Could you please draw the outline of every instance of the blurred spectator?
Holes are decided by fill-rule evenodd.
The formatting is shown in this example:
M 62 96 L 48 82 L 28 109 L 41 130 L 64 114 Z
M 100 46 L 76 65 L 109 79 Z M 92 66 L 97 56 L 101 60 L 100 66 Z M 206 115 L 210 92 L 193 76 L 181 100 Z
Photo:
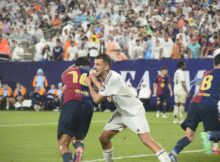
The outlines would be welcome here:
M 16 90 L 15 88 L 14 93 L 13 95 L 15 100 L 14 103 L 16 109 L 21 108 L 23 108 L 23 102 L 25 98 L 26 92 L 26 88 L 19 83 L 21 82 L 17 82 L 16 85 Z
M 11 59 L 11 51 L 9 43 L 7 39 L 3 38 L 4 39 L 0 39 L 0 59 L 3 59 L 4 61 L 4 58 L 7 60 Z
M 46 96 L 45 107 L 46 110 L 51 110 L 55 109 L 58 105 L 58 91 L 55 86 L 54 84 L 51 84 Z
M 165 59 L 170 59 L 172 55 L 172 51 L 173 47 L 174 44 L 172 40 L 167 33 L 164 35 L 164 41 L 162 41 L 162 46 L 161 44 L 162 48 L 162 58 Z
M 200 50 L 201 46 L 200 45 L 196 39 L 197 38 L 192 38 L 191 42 L 188 46 L 189 52 L 189 57 L 192 58 L 197 59 L 195 58 L 200 58 L 201 54 L 200 55 Z
M 43 110 L 44 108 L 44 99 L 45 95 L 44 97 L 44 92 L 41 88 L 37 86 L 38 87 L 35 87 L 33 92 L 30 93 L 30 97 L 32 101 L 32 108 L 37 111 Z
M 48 82 L 46 76 L 45 76 L 43 71 L 42 69 L 38 69 L 37 72 L 37 73 L 34 77 L 32 84 L 32 85 L 36 90 L 36 87 L 38 87 L 37 91 L 38 89 L 41 95 L 42 95 L 44 94 L 46 89 L 48 86 Z
M 178 59 L 183 58 L 183 55 L 182 55 L 180 50 L 181 46 L 179 39 L 176 39 L 176 41 L 172 48 L 172 59 Z
M 68 59 L 65 60 L 71 61 L 75 60 L 78 56 L 77 57 L 76 50 L 75 43 L 76 42 L 72 41 L 71 40 L 70 45 L 67 50 L 68 58 Z
M 0 89 L 0 104 L 2 107 L 5 106 L 5 109 L 8 110 L 9 110 L 10 106 L 14 105 L 13 104 L 13 98 L 12 93 L 13 93 L 11 88 L 6 84 L 4 83 L 2 87 Z
M 159 40 L 157 39 L 155 43 L 156 44 L 152 46 L 152 53 L 151 56 L 152 54 L 152 59 L 155 59 L 160 60 L 162 57 L 162 47 Z
M 149 107 L 151 95 L 151 91 L 149 87 L 146 86 L 146 83 L 143 82 L 141 85 L 140 90 L 138 96 L 138 97 L 141 101 L 143 104 L 146 111 L 147 111 L 147 110 Z
M 42 51 L 43 59 L 44 60 L 51 61 L 53 59 L 52 54 L 52 52 L 49 45 L 47 44 L 46 44 Z
M 23 61 L 23 57 L 25 53 L 24 50 L 23 46 L 22 48 L 22 43 L 20 43 L 16 45 L 13 51 L 12 56 L 12 61 Z
M 39 43 L 37 43 L 35 47 L 35 51 L 36 51 L 34 60 L 37 61 L 42 61 L 43 59 L 43 55 L 44 57 L 43 53 L 44 55 L 43 50 L 46 45 L 46 40 L 45 39 L 41 39 Z
M 53 60 L 56 61 L 62 60 L 64 52 L 62 45 L 62 44 L 59 39 L 58 39 L 56 43 L 56 45 L 53 49 Z
M 58 82 L 58 87 L 57 91 L 58 95 L 58 101 L 57 101 L 59 106 L 57 107 L 61 107 L 60 106 L 62 100 L 63 88 L 61 81 L 59 84 Z M 58 108 L 58 109 L 59 109 L 60 108 Z

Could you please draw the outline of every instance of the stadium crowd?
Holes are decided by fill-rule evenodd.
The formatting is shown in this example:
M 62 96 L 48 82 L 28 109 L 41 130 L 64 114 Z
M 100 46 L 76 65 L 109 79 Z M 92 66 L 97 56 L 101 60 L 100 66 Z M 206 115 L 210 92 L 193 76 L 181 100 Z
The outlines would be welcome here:
M 203 0 L 199 1 L 193 0 L 172 0 L 172 2 L 165 0 L 58 0 L 54 1 L 50 0 L 1 0 L 0 5 L 0 53 L 2 58 L 6 58 L 13 61 L 41 61 L 52 60 L 56 61 L 60 60 L 71 61 L 81 56 L 95 57 L 101 53 L 107 53 L 115 61 L 120 61 L 130 59 L 166 59 L 189 58 L 209 58 L 213 56 L 213 51 L 220 46 L 220 0 Z

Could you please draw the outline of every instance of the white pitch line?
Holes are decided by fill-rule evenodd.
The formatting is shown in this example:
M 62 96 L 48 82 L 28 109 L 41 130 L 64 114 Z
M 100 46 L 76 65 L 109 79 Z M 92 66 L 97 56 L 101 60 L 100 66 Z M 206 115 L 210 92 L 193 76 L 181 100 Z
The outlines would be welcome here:
M 31 123 L 17 124 L 0 124 L 0 127 L 16 127 L 31 126 L 35 126 L 50 125 L 55 125 L 58 123 L 56 122 L 53 122 L 49 123 Z M 170 121 L 147 121 L 150 123 L 173 123 Z M 108 121 L 106 120 L 99 120 L 95 121 L 92 121 L 92 123 L 105 123 Z
M 114 160 L 131 159 L 145 157 L 153 157 L 156 155 L 154 154 L 141 154 L 139 155 L 133 155 L 125 156 L 115 157 Z M 203 152 L 203 150 L 189 150 L 187 151 L 182 151 L 181 154 L 185 154 L 196 153 Z M 94 159 L 96 160 L 92 160 L 84 161 L 85 162 L 101 162 L 105 160 L 103 159 Z

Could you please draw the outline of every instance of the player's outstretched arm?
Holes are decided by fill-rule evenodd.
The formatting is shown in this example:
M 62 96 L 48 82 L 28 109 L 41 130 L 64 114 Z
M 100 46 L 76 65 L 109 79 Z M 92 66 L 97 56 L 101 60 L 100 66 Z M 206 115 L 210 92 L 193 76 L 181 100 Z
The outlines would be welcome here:
M 88 76 L 86 79 L 86 82 L 90 92 L 90 94 L 93 100 L 96 104 L 100 103 L 104 98 L 105 97 L 101 95 L 95 91 L 92 85 L 91 80 Z

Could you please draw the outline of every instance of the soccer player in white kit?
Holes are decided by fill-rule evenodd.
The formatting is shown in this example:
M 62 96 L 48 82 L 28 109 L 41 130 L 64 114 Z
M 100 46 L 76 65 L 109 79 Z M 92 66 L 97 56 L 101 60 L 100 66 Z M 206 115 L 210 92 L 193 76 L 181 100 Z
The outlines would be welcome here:
M 86 82 L 90 91 L 92 99 L 95 103 L 99 103 L 106 97 L 110 98 L 116 107 L 116 111 L 114 113 L 112 117 L 109 121 L 105 126 L 103 131 L 99 139 L 101 143 L 103 151 L 103 155 L 106 162 L 113 162 L 113 148 L 111 140 L 115 135 L 127 127 L 138 135 L 143 144 L 151 149 L 156 155 L 160 162 L 171 162 L 166 151 L 150 136 L 150 131 L 148 123 L 145 116 L 145 110 L 140 100 L 136 98 L 134 93 L 128 86 L 122 78 L 117 72 L 110 70 L 111 64 L 111 58 L 107 55 L 103 54 L 96 57 L 94 65 L 94 74 L 91 74 L 86 80 Z M 97 92 L 93 89 L 92 83 L 100 90 Z
M 184 119 L 185 104 L 187 96 L 188 96 L 188 91 L 186 85 L 186 80 L 184 72 L 185 68 L 186 70 L 186 65 L 184 61 L 181 61 L 177 63 L 177 65 L 178 69 L 176 71 L 174 75 L 174 99 L 175 103 L 173 112 L 174 116 L 173 122 L 174 124 L 178 123 L 178 114 L 180 118 L 180 123 L 182 123 Z

